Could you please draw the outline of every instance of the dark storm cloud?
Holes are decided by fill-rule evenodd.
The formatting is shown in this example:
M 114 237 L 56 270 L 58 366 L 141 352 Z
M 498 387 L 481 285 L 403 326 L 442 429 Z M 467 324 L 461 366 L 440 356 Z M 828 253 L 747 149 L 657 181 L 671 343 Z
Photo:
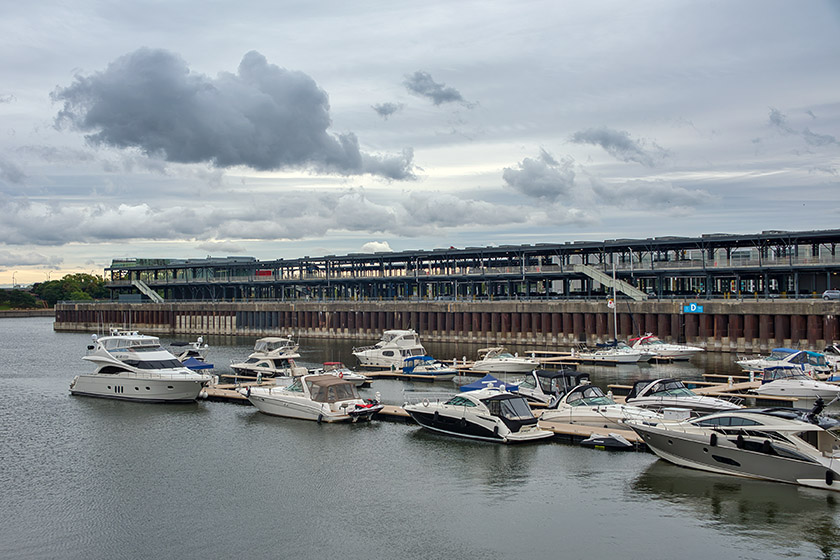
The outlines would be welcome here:
M 404 104 L 389 102 L 373 105 L 372 107 L 377 114 L 387 120 L 390 116 L 404 108 Z
M 787 116 L 777 109 L 770 107 L 769 123 L 782 134 L 799 136 L 810 146 L 817 147 L 840 143 L 834 136 L 826 134 L 820 134 L 812 132 L 807 126 L 800 131 L 788 124 Z M 805 111 L 812 119 L 816 119 L 815 115 L 810 111 Z
M 180 163 L 209 162 L 220 168 L 243 165 L 260 170 L 307 168 L 344 175 L 371 173 L 394 179 L 414 179 L 410 150 L 399 156 L 371 156 L 360 152 L 358 139 L 353 133 L 330 134 L 329 96 L 308 75 L 269 64 L 263 55 L 252 50 L 243 57 L 236 74 L 224 72 L 213 78 L 192 72 L 179 56 L 164 50 L 143 48 L 114 60 L 104 71 L 85 76 L 78 75 L 70 86 L 54 90 L 51 99 L 64 104 L 56 120 L 59 126 L 67 122 L 72 128 L 88 133 L 85 138 L 93 144 L 124 148 L 138 148 L 149 155 Z
M 633 140 L 628 132 L 615 130 L 604 127 L 592 128 L 576 132 L 572 137 L 571 141 L 578 144 L 589 144 L 599 146 L 617 159 L 627 162 L 635 162 L 648 167 L 655 167 L 657 160 L 662 159 L 668 155 L 667 151 L 654 143 L 651 149 L 647 149 L 643 140 Z
M 569 194 L 574 185 L 575 174 L 572 168 L 573 160 L 559 162 L 544 150 L 542 150 L 538 159 L 526 158 L 518 164 L 518 168 L 504 168 L 503 173 L 503 180 L 512 188 L 530 197 L 552 201 Z
M 408 91 L 422 97 L 424 97 L 432 101 L 434 105 L 440 105 L 444 103 L 459 102 L 469 105 L 465 100 L 459 91 L 442 83 L 435 82 L 429 73 L 422 71 L 417 71 L 410 75 L 407 75 L 404 84 Z

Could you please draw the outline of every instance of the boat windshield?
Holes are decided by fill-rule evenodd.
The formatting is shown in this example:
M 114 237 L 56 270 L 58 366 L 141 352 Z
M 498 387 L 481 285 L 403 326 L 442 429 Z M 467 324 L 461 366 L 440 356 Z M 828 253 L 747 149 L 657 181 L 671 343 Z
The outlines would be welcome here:
M 472 401 L 464 397 L 460 396 L 456 396 L 449 400 L 444 403 L 446 405 L 458 406 L 473 407 L 478 406 Z
M 767 358 L 768 361 L 780 361 L 788 359 L 791 355 L 791 352 L 786 350 L 785 351 L 779 350 L 773 350 Z
M 667 382 L 661 382 L 657 383 L 650 389 L 649 394 L 651 396 L 664 396 L 687 397 L 695 396 L 695 394 L 680 381 L 669 381 Z
M 351 383 L 341 383 L 324 385 L 314 383 L 311 381 L 307 381 L 312 401 L 330 403 L 347 400 L 358 399 L 359 397 L 354 385 Z
M 534 418 L 533 414 L 524 397 L 519 397 L 512 396 L 505 398 L 491 398 L 483 401 L 492 415 L 510 420 L 525 420 Z
M 587 406 L 614 405 L 615 403 L 611 398 L 604 394 L 600 388 L 595 386 L 587 386 L 585 387 L 579 387 L 570 392 L 566 399 L 566 403 L 571 406 Z
M 183 365 L 178 359 L 160 360 L 135 360 L 122 360 L 124 364 L 141 369 L 155 370 L 160 369 L 171 369 L 184 367 Z
M 772 368 L 766 368 L 763 373 L 762 379 L 765 383 L 773 380 L 786 379 L 812 379 L 806 374 L 798 369 L 779 367 L 774 367 Z

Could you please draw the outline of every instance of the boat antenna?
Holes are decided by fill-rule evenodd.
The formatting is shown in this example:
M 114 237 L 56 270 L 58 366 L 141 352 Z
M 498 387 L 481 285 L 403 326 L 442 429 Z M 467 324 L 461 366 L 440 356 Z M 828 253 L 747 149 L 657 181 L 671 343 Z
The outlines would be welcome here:
M 617 336 L 618 329 L 617 320 L 617 309 L 616 286 L 616 273 L 615 260 L 613 255 L 612 267 L 613 283 L 612 281 L 613 295 L 613 303 L 614 325 L 614 342 L 617 346 L 618 341 Z

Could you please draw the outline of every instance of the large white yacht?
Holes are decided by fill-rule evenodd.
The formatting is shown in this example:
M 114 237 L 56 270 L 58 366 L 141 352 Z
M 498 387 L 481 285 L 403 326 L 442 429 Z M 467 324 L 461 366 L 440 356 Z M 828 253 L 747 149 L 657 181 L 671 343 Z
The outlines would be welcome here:
M 352 352 L 362 366 L 369 367 L 377 367 L 402 369 L 405 359 L 415 356 L 426 356 L 426 351 L 420 342 L 417 334 L 413 329 L 403 330 L 385 330 L 380 340 L 373 346 L 355 347 Z
M 673 343 L 667 343 L 651 333 L 646 333 L 645 335 L 630 339 L 629 342 L 631 347 L 638 350 L 654 353 L 656 358 L 668 358 L 672 360 L 688 360 L 694 355 L 705 350 L 699 347 Z
M 282 337 L 265 337 L 257 340 L 253 351 L 245 361 L 232 363 L 230 367 L 236 373 L 242 375 L 269 377 L 281 377 L 290 378 L 305 375 L 309 371 L 304 367 L 296 365 L 295 359 L 300 358 L 298 351 L 299 345 L 290 338 Z
M 681 422 L 663 422 L 627 420 L 627 424 L 635 430 L 658 456 L 678 465 L 708 471 L 783 482 L 836 491 L 840 491 L 840 427 L 837 420 L 818 415 L 823 407 L 821 401 L 811 411 L 788 408 L 742 409 L 716 413 Z
M 203 387 L 212 379 L 209 375 L 198 373 L 184 367 L 176 357 L 161 346 L 158 337 L 142 335 L 135 331 L 126 331 L 111 329 L 108 336 L 92 335 L 92 340 L 83 359 L 91 362 L 97 366 L 95 373 L 78 375 L 71 381 L 70 390 L 71 394 L 148 402 L 186 402 L 196 400 Z
M 658 378 L 660 379 L 644 380 L 635 382 L 624 402 L 635 406 L 657 410 L 674 407 L 688 409 L 700 414 L 742 408 L 738 403 L 714 397 L 697 395 L 680 380 L 672 378 Z
M 807 399 L 815 399 L 819 397 L 830 399 L 840 397 L 840 386 L 835 384 L 823 382 L 810 377 L 794 366 L 778 366 L 765 368 L 762 375 L 762 384 L 754 390 L 758 395 L 782 396 Z
M 327 374 L 323 375 L 312 374 L 295 378 L 287 387 L 248 387 L 239 389 L 240 393 L 246 396 L 261 412 L 272 415 L 323 422 L 332 422 L 368 420 L 384 407 L 376 400 L 365 400 L 360 397 L 354 384 L 339 377 Z

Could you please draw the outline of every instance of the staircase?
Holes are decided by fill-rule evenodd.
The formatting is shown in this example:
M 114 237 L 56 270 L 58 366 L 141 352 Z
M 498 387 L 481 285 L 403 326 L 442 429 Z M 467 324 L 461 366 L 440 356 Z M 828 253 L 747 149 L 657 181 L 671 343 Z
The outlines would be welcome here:
M 583 274 L 595 280 L 601 284 L 612 289 L 614 285 L 616 292 L 621 292 L 627 295 L 635 301 L 642 301 L 647 300 L 647 295 L 636 287 L 622 280 L 614 280 L 613 277 L 589 265 L 577 264 L 572 267 L 575 272 Z
M 146 283 L 140 280 L 133 280 L 131 284 L 144 294 L 150 298 L 153 302 L 158 303 L 163 303 L 164 299 L 155 291 L 149 287 Z

